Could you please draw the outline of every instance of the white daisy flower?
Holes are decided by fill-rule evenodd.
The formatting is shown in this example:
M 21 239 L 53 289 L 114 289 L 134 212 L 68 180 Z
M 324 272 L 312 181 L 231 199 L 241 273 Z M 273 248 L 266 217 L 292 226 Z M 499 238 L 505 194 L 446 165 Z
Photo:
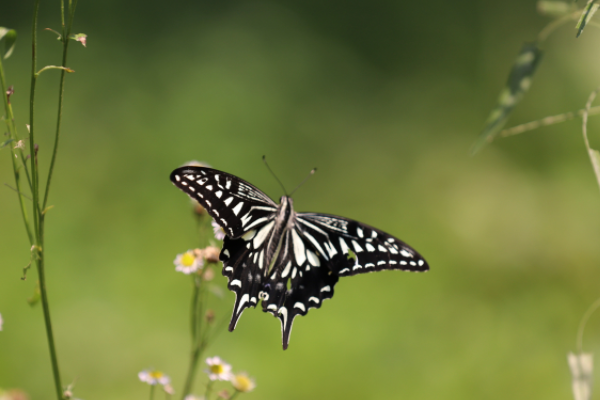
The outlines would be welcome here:
M 170 378 L 166 375 L 160 371 L 156 370 L 144 370 L 137 374 L 141 382 L 145 382 L 151 385 L 161 384 L 162 385 L 170 385 Z
M 214 235 L 216 239 L 222 241 L 225 237 L 226 235 L 222 227 L 213 219 L 211 222 L 211 224 L 213 228 Z
M 217 356 L 211 358 L 207 358 L 206 362 L 209 367 L 209 369 L 205 371 L 209 374 L 209 379 L 213 381 L 218 380 L 228 381 L 231 377 L 231 365 L 226 363 Z
M 199 253 L 189 249 L 186 253 L 178 254 L 174 261 L 176 271 L 181 272 L 185 274 L 189 274 L 193 273 L 202 268 L 204 262 L 203 258 Z

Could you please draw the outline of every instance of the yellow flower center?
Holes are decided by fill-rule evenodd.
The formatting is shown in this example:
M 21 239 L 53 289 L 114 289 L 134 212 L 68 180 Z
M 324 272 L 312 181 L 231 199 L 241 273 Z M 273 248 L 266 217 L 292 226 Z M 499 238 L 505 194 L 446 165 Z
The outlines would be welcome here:
M 149 373 L 150 376 L 155 379 L 160 379 L 164 374 L 162 372 L 158 371 L 153 371 Z
M 181 258 L 181 264 L 187 267 L 189 267 L 193 265 L 195 261 L 196 257 L 195 256 L 192 252 L 185 252 Z
M 223 366 L 220 364 L 213 364 L 215 365 L 211 365 L 210 368 L 211 373 L 216 374 L 220 374 L 224 372 Z
M 235 376 L 232 380 L 232 384 L 234 388 L 240 392 L 248 392 L 254 389 L 255 385 L 254 383 L 247 375 L 243 374 L 240 374 Z

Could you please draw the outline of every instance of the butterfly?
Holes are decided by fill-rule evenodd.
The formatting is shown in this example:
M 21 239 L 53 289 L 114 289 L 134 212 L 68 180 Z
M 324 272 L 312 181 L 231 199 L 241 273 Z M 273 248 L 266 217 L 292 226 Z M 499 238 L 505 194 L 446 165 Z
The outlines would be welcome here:
M 263 312 L 270 312 L 281 321 L 283 350 L 287 349 L 294 319 L 299 315 L 305 316 L 311 308 L 320 308 L 324 300 L 333 298 L 334 287 L 340 277 L 384 270 L 428 271 L 429 267 L 423 257 L 407 244 L 385 232 L 353 220 L 338 216 L 318 213 L 298 213 L 294 211 L 292 197 L 282 196 L 278 205 L 264 193 L 249 183 L 231 174 L 206 167 L 184 166 L 173 171 L 169 177 L 173 184 L 201 204 L 226 233 L 219 257 L 223 264 L 222 274 L 228 278 L 228 289 L 237 294 L 228 330 L 233 331 L 244 310 L 249 307 L 256 307 L 261 300 Z

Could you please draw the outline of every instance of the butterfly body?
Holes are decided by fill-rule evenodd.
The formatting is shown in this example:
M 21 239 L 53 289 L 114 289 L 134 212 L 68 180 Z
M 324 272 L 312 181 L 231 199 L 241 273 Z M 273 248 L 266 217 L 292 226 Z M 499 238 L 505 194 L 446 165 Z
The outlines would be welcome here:
M 296 213 L 293 209 L 293 200 L 284 195 L 278 205 L 257 188 L 235 176 L 221 171 L 203 167 L 181 167 L 172 172 L 171 180 L 177 187 L 202 204 L 226 233 L 219 259 L 223 262 L 223 275 L 229 279 L 228 288 L 237 295 L 229 330 L 233 331 L 244 309 L 255 306 L 262 300 L 263 312 L 269 312 L 280 319 L 282 325 L 283 347 L 287 348 L 294 318 L 299 315 L 306 315 L 311 308 L 320 308 L 323 301 L 333 297 L 335 285 L 340 277 L 375 271 L 394 269 L 423 272 L 430 269 L 424 259 L 412 248 L 398 239 L 380 230 L 353 220 L 333 215 L 313 213 Z

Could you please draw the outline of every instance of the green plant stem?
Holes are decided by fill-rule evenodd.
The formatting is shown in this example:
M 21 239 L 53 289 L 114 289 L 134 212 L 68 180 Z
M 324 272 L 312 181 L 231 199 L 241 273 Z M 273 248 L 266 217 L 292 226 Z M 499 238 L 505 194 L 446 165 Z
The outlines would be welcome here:
M 63 47 L 62 68 L 59 86 L 59 90 L 58 107 L 56 129 L 55 137 L 52 156 L 50 163 L 48 175 L 45 190 L 44 199 L 42 205 L 42 209 L 46 209 L 50 187 L 54 169 L 57 153 L 60 136 L 60 131 L 62 119 L 62 114 L 64 91 L 65 76 L 67 72 L 66 67 L 69 41 L 70 41 L 69 37 L 71 32 L 73 20 L 77 3 L 77 0 L 74 0 L 72 4 L 69 1 L 69 19 L 68 24 L 65 28 L 64 11 L 64 0 L 61 0 L 61 21 L 63 29 L 62 42 L 63 40 Z
M 34 242 L 33 236 L 24 201 L 24 197 L 20 188 L 20 178 L 16 159 L 17 155 L 14 147 L 11 142 L 11 157 L 13 168 L 16 189 L 19 200 L 19 204 L 27 235 L 31 246 Z M 7 93 L 7 89 L 2 59 L 0 55 L 0 83 L 5 106 L 5 111 L 7 126 L 11 138 L 16 139 L 16 134 L 14 124 L 14 118 Z
M 583 117 L 586 110 L 584 108 L 576 111 L 550 116 L 534 121 L 518 125 L 502 130 L 499 134 L 500 137 L 506 137 L 515 135 L 540 128 L 568 121 L 577 117 Z M 600 106 L 590 108 L 587 114 L 590 116 L 600 114 Z
M 214 382 L 213 380 L 209 380 L 209 382 L 207 384 L 205 395 L 204 397 L 206 399 L 204 400 L 208 400 L 209 398 L 210 393 L 212 389 Z
M 153 400 L 155 389 L 156 385 L 150 385 L 150 400 Z
M 229 396 L 229 400 L 233 400 L 237 397 L 240 392 L 241 391 L 236 390 L 235 391 L 231 396 L 230 398 Z
M 544 42 L 549 36 L 552 33 L 558 28 L 570 21 L 577 20 L 580 16 L 582 10 L 578 10 L 563 16 L 549 23 L 538 35 L 538 44 Z
M 192 350 L 190 356 L 190 361 L 183 391 L 182 392 L 182 400 L 192 391 L 197 369 L 198 362 L 203 351 L 206 346 L 203 339 L 205 335 L 201 335 L 202 321 L 202 314 L 204 299 L 203 293 L 205 290 L 200 276 L 194 276 L 194 291 L 192 296 L 191 315 L 191 336 Z
M 35 144 L 34 105 L 37 76 L 36 72 L 37 56 L 36 46 L 37 44 L 37 24 L 40 0 L 35 0 L 32 28 L 32 65 L 30 97 L 30 144 L 32 189 L 35 241 L 37 251 L 36 264 L 38 273 L 42 305 L 53 374 L 54 382 L 57 398 L 59 400 L 63 399 L 61 382 L 57 354 L 53 334 L 48 297 L 46 286 L 44 262 L 45 264 L 44 245 L 44 213 L 40 210 L 39 191 L 39 174 Z

